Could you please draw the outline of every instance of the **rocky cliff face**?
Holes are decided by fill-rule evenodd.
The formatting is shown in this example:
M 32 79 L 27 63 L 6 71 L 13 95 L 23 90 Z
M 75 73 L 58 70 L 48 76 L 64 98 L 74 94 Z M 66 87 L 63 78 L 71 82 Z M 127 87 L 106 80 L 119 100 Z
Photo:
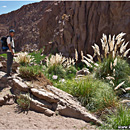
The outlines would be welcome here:
M 92 53 L 93 51 L 91 47 L 92 44 L 96 42 L 96 43 L 100 45 L 100 37 L 101 39 L 103 33 L 107 34 L 116 34 L 116 35 L 121 32 L 123 32 L 127 33 L 126 38 L 125 36 L 126 41 L 130 41 L 130 2 L 87 2 L 83 1 L 85 2 L 54 2 L 53 4 L 49 5 L 47 9 L 44 13 L 43 16 L 43 20 L 41 20 L 39 24 L 40 36 L 40 47 L 44 46 L 46 47 L 45 52 L 48 53 L 51 51 L 54 52 L 61 52 L 65 55 L 70 56 L 74 56 L 74 52 L 75 48 L 80 52 L 82 50 L 86 53 Z M 130 48 L 130 43 L 129 46 Z
M 10 13 L 1 15 L 0 18 L 0 37 L 3 36 L 7 36 L 8 34 L 9 29 L 13 28 L 14 30 L 15 28 L 16 34 L 15 38 L 16 44 L 16 48 L 18 52 L 24 44 L 31 44 L 29 43 L 38 44 L 39 42 L 39 28 L 38 30 L 37 25 L 41 19 L 43 15 L 44 10 L 46 7 L 50 2 L 41 2 L 39 3 L 35 3 L 27 5 L 24 6 L 17 10 Z
M 76 2 L 48 2 L 42 2 L 30 4 L 31 5 L 26 5 L 19 9 L 8 14 L 0 15 L 0 36 L 7 35 L 9 28 L 14 28 L 16 31 L 16 47 L 19 51 L 22 45 L 32 43 L 37 45 L 40 41 L 39 48 L 46 46 L 45 53 L 56 52 L 61 52 L 67 56 L 74 56 L 74 50 L 76 49 L 80 52 L 82 49 L 86 53 L 93 53 L 91 45 L 95 42 L 101 46 L 100 39 L 103 33 L 108 34 L 112 34 L 118 35 L 121 31 L 127 33 L 126 38 L 125 36 L 126 41 L 130 41 L 130 2 L 92 2 L 88 1 Z M 130 43 L 129 46 L 130 48 Z

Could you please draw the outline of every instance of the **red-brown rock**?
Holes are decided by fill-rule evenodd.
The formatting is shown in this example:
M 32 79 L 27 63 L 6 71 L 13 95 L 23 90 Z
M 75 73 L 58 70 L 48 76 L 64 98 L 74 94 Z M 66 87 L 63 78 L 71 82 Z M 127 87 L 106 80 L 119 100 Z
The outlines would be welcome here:
M 47 7 L 49 11 L 45 11 L 43 15 L 43 20 L 39 23 L 40 39 L 40 49 L 43 45 L 44 46 L 46 47 L 45 51 L 46 53 L 50 53 L 50 51 L 55 52 L 62 52 L 64 55 L 69 56 L 74 56 L 74 52 L 75 48 L 80 52 L 82 50 L 86 53 L 91 53 L 92 55 L 93 51 L 91 45 L 95 43 L 95 42 L 100 45 L 101 45 L 100 38 L 101 38 L 103 33 L 108 34 L 116 35 L 120 33 L 120 32 L 124 32 L 128 35 L 125 36 L 126 41 L 130 41 L 130 2 L 107 2 L 109 1 L 103 2 L 92 2 L 88 1 L 76 2 L 72 1 L 74 2 L 55 2 Z M 130 48 L 130 43 L 129 46 Z

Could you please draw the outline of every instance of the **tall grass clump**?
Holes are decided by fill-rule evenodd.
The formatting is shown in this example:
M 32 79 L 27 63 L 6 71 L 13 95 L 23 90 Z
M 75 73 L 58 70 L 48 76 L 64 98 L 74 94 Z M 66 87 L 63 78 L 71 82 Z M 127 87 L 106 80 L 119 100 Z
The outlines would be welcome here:
M 101 40 L 102 46 L 101 50 L 97 44 L 94 44 L 92 47 L 94 51 L 94 55 L 92 56 L 88 54 L 85 56 L 83 55 L 83 51 L 81 54 L 82 60 L 80 60 L 86 64 L 88 68 L 93 68 L 90 70 L 93 70 L 92 73 L 95 73 L 95 77 L 106 81 L 110 83 L 113 87 L 116 90 L 121 87 L 123 88 L 128 87 L 129 83 L 129 81 L 128 79 L 130 75 L 130 67 L 126 60 L 124 60 L 124 58 L 127 59 L 130 49 L 127 49 L 129 42 L 125 42 L 123 38 L 123 37 L 125 34 L 126 33 L 121 33 L 116 36 L 114 34 L 113 36 L 109 35 L 108 39 L 107 37 L 104 33 L 102 38 Z M 95 56 L 96 57 L 98 61 L 96 64 L 94 61 Z M 124 89 L 121 90 L 125 91 Z
M 62 90 L 67 92 L 78 98 L 77 99 L 81 102 L 81 104 L 84 106 L 89 110 L 92 111 L 99 111 L 109 107 L 113 107 L 116 106 L 116 102 L 117 100 L 114 92 L 111 86 L 107 83 L 103 82 L 100 80 L 93 79 L 91 76 L 88 76 L 80 79 L 67 80 L 65 83 L 59 83 L 55 84 L 55 86 Z
M 57 54 L 55 55 L 51 55 L 51 57 L 47 57 L 46 59 L 46 63 L 47 67 L 46 73 L 49 73 L 51 75 L 56 75 L 60 78 L 63 78 L 70 77 L 70 75 L 73 76 L 76 74 L 76 69 L 74 67 L 74 63 L 75 65 L 74 59 L 70 58 L 67 58 L 65 57 L 61 54 Z
M 18 105 L 22 112 L 23 111 L 29 110 L 30 106 L 30 100 L 28 96 L 26 95 L 19 94 L 21 95 L 17 96 L 17 101 Z
M 41 77 L 43 74 L 42 66 L 21 66 L 19 69 L 20 76 L 27 79 L 31 80 L 32 79 L 36 79 L 37 77 Z
M 14 60 L 22 66 L 24 66 L 30 64 L 34 62 L 34 57 L 30 55 L 29 56 L 27 52 L 21 52 L 17 54 L 17 57 L 14 57 Z
M 106 120 L 107 125 L 105 125 L 101 128 L 106 129 L 129 129 L 130 123 L 130 109 L 121 105 L 119 105 L 116 110 L 117 111 L 112 112 L 110 116 L 109 114 L 107 117 L 107 122 Z M 123 127 L 125 128 L 122 128 Z

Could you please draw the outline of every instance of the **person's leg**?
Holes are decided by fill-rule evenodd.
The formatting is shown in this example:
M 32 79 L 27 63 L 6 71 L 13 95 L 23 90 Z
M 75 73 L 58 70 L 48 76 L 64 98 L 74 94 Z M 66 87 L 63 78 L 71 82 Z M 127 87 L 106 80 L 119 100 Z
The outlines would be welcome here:
M 7 75 L 10 75 L 12 63 L 13 63 L 13 54 L 12 56 L 11 52 L 7 52 Z
M 12 72 L 12 68 L 13 60 L 13 55 L 11 53 L 11 62 L 10 66 L 11 64 L 10 68 L 10 72 Z

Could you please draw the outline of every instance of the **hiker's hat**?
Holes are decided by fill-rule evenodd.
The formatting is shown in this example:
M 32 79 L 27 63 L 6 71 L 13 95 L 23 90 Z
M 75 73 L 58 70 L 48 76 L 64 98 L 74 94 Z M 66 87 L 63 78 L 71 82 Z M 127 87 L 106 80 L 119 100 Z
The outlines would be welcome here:
M 15 30 L 11 29 L 10 31 L 9 29 L 9 33 L 14 32 L 15 34 Z

